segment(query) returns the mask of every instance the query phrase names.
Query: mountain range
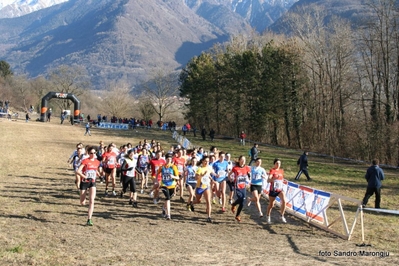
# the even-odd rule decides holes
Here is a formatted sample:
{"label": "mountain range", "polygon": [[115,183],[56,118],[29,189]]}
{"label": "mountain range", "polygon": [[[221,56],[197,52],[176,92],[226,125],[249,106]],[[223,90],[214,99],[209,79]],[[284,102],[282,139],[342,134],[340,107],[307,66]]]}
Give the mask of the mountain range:
{"label": "mountain range", "polygon": [[[325,0],[247,0],[74,0],[0,0],[0,14],[4,14],[4,9],[9,10],[10,17],[0,19],[0,59],[9,62],[15,74],[24,73],[32,77],[45,74],[51,69],[63,64],[85,66],[96,89],[104,88],[109,81],[123,80],[133,85],[145,80],[152,69],[177,70],[183,66],[194,56],[211,47],[216,43],[226,41],[236,34],[249,34],[253,29],[261,33],[288,11],[291,6],[301,4],[311,4],[315,2],[329,2]],[[11,12],[12,7],[16,10],[31,10],[25,13]],[[352,5],[362,0],[351,0]],[[334,2],[346,3],[343,0]]]}

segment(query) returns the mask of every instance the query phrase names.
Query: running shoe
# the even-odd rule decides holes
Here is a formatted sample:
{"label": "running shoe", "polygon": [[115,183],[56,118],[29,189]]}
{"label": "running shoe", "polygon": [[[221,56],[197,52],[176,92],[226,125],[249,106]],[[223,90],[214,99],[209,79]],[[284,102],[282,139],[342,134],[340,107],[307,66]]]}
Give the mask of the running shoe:
{"label": "running shoe", "polygon": [[162,209],[162,215],[165,219],[166,217],[166,212],[163,206]]}
{"label": "running shoe", "polygon": [[236,210],[236,206],[232,205],[231,210],[233,214],[234,214]]}
{"label": "running shoe", "polygon": [[226,208],[224,207],[223,206],[221,210],[223,211],[221,212],[226,212]]}
{"label": "running shoe", "polygon": [[191,211],[191,207],[188,203],[186,207],[188,211]]}
{"label": "running shoe", "polygon": [[153,199],[154,204],[158,204],[158,200],[157,199]]}
{"label": "running shoe", "polygon": [[192,204],[191,202],[190,207],[192,212],[194,212],[195,211],[194,206],[193,202]]}
{"label": "running shoe", "polygon": [[270,224],[271,224],[271,217],[269,216],[267,216],[267,223]]}
{"label": "running shoe", "polygon": [[152,190],[149,194],[150,198],[154,198],[154,192]]}
{"label": "running shoe", "polygon": [[171,216],[169,215],[167,215],[166,218],[166,220],[171,220]]}
{"label": "running shoe", "polygon": [[183,197],[180,197],[180,200],[183,204],[185,201]]}
{"label": "running shoe", "polygon": [[284,216],[280,216],[282,217],[280,218],[282,223],[287,223],[287,222]]}
{"label": "running shoe", "polygon": [[209,216],[206,221],[209,223],[212,223],[212,220]]}
{"label": "running shoe", "polygon": [[103,195],[108,196],[108,190],[105,190],[105,194]]}
{"label": "running shoe", "polygon": [[113,189],[112,194],[113,196],[117,196],[117,194]]}
{"label": "running shoe", "polygon": [[223,199],[219,198],[219,204],[222,205],[222,200]]}
{"label": "running shoe", "polygon": [[249,207],[251,204],[251,198],[249,196],[248,198],[247,202],[248,200],[247,206]]}
{"label": "running shoe", "polygon": [[216,204],[216,201],[215,196],[212,201],[213,204]]}
{"label": "running shoe", "polygon": [[233,204],[233,200],[231,198],[229,201],[230,206],[231,205]]}
{"label": "running shoe", "polygon": [[131,198],[129,201],[129,205],[132,205],[133,201]]}
{"label": "running shoe", "polygon": [[143,191],[145,190],[141,189],[140,192],[142,194],[145,192]]}
{"label": "running shoe", "polygon": [[87,222],[87,224],[85,225],[89,226],[93,226],[94,225],[91,219],[88,219]]}
{"label": "running shoe", "polygon": [[260,219],[261,218],[263,217],[263,213],[261,211],[259,214]]}
{"label": "running shoe", "polygon": [[124,193],[122,192],[124,191],[121,191],[120,196],[120,198],[123,198]]}
{"label": "running shoe", "polygon": [[237,222],[241,222],[241,220],[240,216],[236,216],[235,219]]}
{"label": "running shoe", "polygon": [[134,201],[133,203],[133,207],[136,208],[138,207],[137,201]]}

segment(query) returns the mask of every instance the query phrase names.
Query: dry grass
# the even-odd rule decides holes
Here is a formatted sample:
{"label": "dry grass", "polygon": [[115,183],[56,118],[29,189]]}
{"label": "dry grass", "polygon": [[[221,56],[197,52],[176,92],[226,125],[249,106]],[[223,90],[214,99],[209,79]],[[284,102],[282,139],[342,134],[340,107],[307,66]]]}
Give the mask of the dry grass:
{"label": "dry grass", "polygon": [[[265,219],[259,219],[253,206],[244,208],[242,224],[235,223],[232,213],[221,213],[217,205],[213,205],[213,224],[206,224],[205,205],[199,205],[194,213],[185,211],[185,205],[172,200],[172,222],[161,218],[161,204],[154,205],[147,195],[139,195],[139,208],[135,209],[127,204],[127,198],[102,197],[104,185],[99,183],[93,219],[95,226],[85,227],[87,207],[81,207],[73,181],[73,175],[66,162],[76,143],[95,144],[101,141],[122,144],[129,142],[136,143],[143,138],[160,140],[166,146],[172,143],[171,133],[165,134],[158,131],[112,131],[92,130],[92,137],[83,137],[84,129],[77,126],[59,125],[57,121],[46,123],[0,120],[0,138],[3,144],[3,158],[0,162],[0,229],[0,265],[189,265],[198,264],[235,265],[243,264],[256,265],[293,265],[308,265],[312,263],[364,265],[385,265],[398,264],[398,216],[365,214],[366,240],[374,246],[358,248],[360,234],[358,230],[353,241],[349,242],[311,226],[292,216],[287,216],[288,224],[275,223],[267,226]],[[340,180],[331,179],[314,171],[315,187],[326,190],[333,188],[345,195],[361,199],[364,188],[359,178],[359,187],[339,184]],[[267,148],[264,154],[266,161],[279,153],[289,177],[297,171],[294,165],[297,156],[296,152],[275,150]],[[334,256],[334,250],[343,252],[364,250],[373,251],[390,251],[388,258]],[[234,156],[248,151],[244,148],[230,141],[219,141],[215,143],[225,150],[234,150]],[[332,171],[338,167],[342,173],[344,166],[314,158],[314,169],[326,165]],[[385,199],[398,188],[392,185],[392,192],[386,187],[383,198],[391,207],[398,202],[395,194],[395,201]],[[364,166],[359,166],[358,170],[348,165],[348,169],[363,175]],[[196,144],[209,148],[210,143],[195,140]],[[319,251],[331,251],[331,256],[320,256]],[[277,221],[277,211],[273,211],[272,218]],[[391,238],[386,240],[387,231]],[[267,169],[270,162],[264,162]],[[394,173],[387,173],[390,178]],[[263,201],[263,209],[267,203]]]}

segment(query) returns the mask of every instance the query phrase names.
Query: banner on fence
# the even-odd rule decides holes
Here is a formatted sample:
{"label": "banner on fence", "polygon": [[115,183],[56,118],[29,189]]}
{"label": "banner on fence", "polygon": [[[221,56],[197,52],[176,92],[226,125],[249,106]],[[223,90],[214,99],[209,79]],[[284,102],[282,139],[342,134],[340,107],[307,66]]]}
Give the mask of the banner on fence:
{"label": "banner on fence", "polygon": [[[324,222],[325,211],[329,203],[330,197],[330,193],[319,190],[317,190],[291,182],[284,180],[283,185],[283,190],[286,196],[286,208],[290,209],[295,212],[299,215],[305,216],[313,220],[315,220],[321,223],[325,223]],[[270,187],[270,183],[266,183],[266,179],[263,183],[263,194],[268,196]],[[280,197],[276,197],[276,202],[281,203]]]}
{"label": "banner on fence", "polygon": [[127,124],[112,123],[108,123],[102,122],[98,125],[96,126],[99,128],[112,129],[123,130],[127,130],[129,129],[129,125]]}
{"label": "banner on fence", "polygon": [[191,142],[186,138],[178,134],[177,131],[174,131],[172,135],[173,139],[175,139],[183,148],[188,149],[191,147]]}

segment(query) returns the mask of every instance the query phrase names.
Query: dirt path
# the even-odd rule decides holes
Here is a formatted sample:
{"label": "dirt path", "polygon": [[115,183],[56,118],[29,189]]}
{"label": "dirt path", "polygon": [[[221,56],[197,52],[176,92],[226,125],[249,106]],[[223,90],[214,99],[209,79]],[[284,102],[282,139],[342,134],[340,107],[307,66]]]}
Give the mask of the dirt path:
{"label": "dirt path", "polygon": [[[216,265],[308,265],[322,263],[328,265],[390,265],[399,263],[398,255],[390,252],[389,257],[381,258],[377,256],[360,256],[359,251],[385,252],[372,247],[360,248],[353,243],[343,240],[309,225],[287,214],[287,224],[278,223],[278,212],[274,211],[272,217],[275,223],[267,226],[265,218],[259,219],[254,206],[244,208],[243,220],[239,225],[231,212],[221,213],[218,204],[213,205],[213,224],[206,223],[205,204],[198,205],[195,212],[188,212],[185,208],[185,204],[179,203],[177,198],[172,199],[172,221],[166,221],[161,216],[161,204],[155,205],[147,194],[139,194],[139,208],[135,209],[128,205],[128,198],[110,197],[103,197],[104,184],[98,184],[98,193],[93,217],[94,227],[85,227],[87,208],[80,206],[77,192],[73,183],[73,175],[66,162],[78,141],[95,144],[102,140],[106,143],[113,141],[119,145],[129,142],[135,143],[149,135],[145,132],[133,133],[137,135],[128,137],[123,133],[93,131],[93,137],[83,137],[84,129],[76,126],[40,123],[8,122],[4,121],[0,123],[0,138],[2,142],[4,158],[0,161],[0,190],[0,265],[182,265],[209,264]],[[321,256],[321,251],[331,252],[330,256]],[[169,138],[160,141],[165,144],[173,139]],[[349,256],[344,256],[343,252],[354,252]],[[262,200],[263,208],[267,207],[266,202]]]}

